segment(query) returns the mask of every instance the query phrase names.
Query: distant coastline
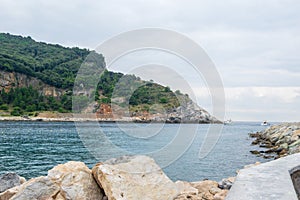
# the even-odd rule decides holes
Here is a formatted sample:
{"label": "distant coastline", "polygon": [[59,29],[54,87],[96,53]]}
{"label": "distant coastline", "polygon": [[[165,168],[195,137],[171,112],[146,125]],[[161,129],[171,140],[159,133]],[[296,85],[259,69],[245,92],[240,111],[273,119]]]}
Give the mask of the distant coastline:
{"label": "distant coastline", "polygon": [[35,122],[33,121],[40,122],[93,122],[114,123],[160,123],[177,124],[181,123],[188,124],[222,124],[222,122],[221,121],[215,122],[207,122],[187,121],[178,121],[174,122],[166,120],[161,120],[141,119],[137,118],[133,119],[129,118],[123,119],[117,119],[97,118],[87,118],[67,117],[32,117],[12,116],[0,116],[0,122],[7,121],[28,121]]}

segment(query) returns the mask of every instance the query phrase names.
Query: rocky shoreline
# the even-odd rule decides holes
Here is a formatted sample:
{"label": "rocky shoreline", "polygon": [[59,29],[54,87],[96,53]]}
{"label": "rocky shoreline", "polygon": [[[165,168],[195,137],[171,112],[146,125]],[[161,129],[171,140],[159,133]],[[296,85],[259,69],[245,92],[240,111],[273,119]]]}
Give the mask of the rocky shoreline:
{"label": "rocky shoreline", "polygon": [[190,124],[220,124],[224,123],[218,120],[182,120],[181,118],[177,117],[171,117],[165,120],[166,119],[154,119],[156,118],[151,119],[137,118],[138,117],[132,118],[121,118],[117,119],[107,118],[96,118],[88,117],[90,118],[81,117],[83,118],[71,117],[22,117],[20,116],[16,117],[10,116],[12,117],[1,117],[0,115],[0,121],[27,121],[48,122],[95,122],[116,123],[162,123],[175,124],[179,123]]}
{"label": "rocky shoreline", "polygon": [[256,139],[252,143],[252,145],[260,145],[258,146],[267,149],[259,151],[257,150],[249,151],[253,154],[267,158],[273,158],[277,159],[281,157],[300,152],[300,123],[286,123],[282,124],[276,125],[271,126],[265,130],[258,132],[254,133],[250,133],[249,136]]}
{"label": "rocky shoreline", "polygon": [[[211,115],[205,110],[199,107],[198,105],[191,101],[189,101],[184,103],[180,106],[166,113],[154,113],[152,114],[148,112],[137,114],[138,113],[132,114],[131,112],[130,116],[124,112],[113,112],[110,105],[106,105],[105,109],[102,109],[101,113],[90,111],[85,113],[61,113],[53,111],[46,111],[38,113],[33,116],[1,116],[0,112],[0,121],[27,121],[66,122],[85,122],[89,121],[94,122],[105,122],[132,123],[132,122],[139,123],[168,123],[173,124],[177,123],[204,124],[220,124],[224,123]],[[7,115],[10,113],[2,113]]]}
{"label": "rocky shoreline", "polygon": [[112,159],[105,162],[96,164],[91,171],[84,163],[73,161],[58,165],[48,171],[48,175],[31,179],[27,181],[23,178],[13,173],[0,175],[0,200],[28,200],[48,199],[55,200],[112,200],[135,200],[139,199],[152,200],[174,200],[223,200],[234,181],[234,177],[222,180],[219,184],[215,181],[205,180],[197,182],[171,181],[158,166],[153,159],[146,156],[124,156],[117,159]]}

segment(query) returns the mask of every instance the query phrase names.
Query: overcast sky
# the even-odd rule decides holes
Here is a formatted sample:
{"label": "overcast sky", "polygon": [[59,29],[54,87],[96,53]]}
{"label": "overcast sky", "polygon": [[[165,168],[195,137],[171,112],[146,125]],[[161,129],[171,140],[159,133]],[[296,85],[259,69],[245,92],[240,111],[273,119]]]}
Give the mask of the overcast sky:
{"label": "overcast sky", "polygon": [[[238,0],[218,1],[184,0],[112,0],[108,1],[96,0],[53,0],[49,1],[41,0],[0,0],[0,31],[19,35],[30,36],[35,40],[61,44],[65,46],[77,46],[92,49],[96,48],[98,44],[115,35],[125,31],[147,27],[156,27],[169,29],[180,32],[198,43],[206,52],[215,64],[224,84],[226,96],[226,117],[234,120],[275,121],[300,121],[299,107],[300,101],[300,0]],[[200,99],[199,104],[210,111],[210,97],[205,88],[192,86],[195,94]]]}

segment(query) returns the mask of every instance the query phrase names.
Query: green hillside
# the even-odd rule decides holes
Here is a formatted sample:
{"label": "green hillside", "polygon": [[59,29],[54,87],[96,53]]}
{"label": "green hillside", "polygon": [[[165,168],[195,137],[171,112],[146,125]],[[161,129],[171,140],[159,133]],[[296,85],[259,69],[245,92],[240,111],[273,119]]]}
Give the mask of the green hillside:
{"label": "green hillside", "polygon": [[[58,97],[45,96],[33,85],[28,88],[13,88],[8,91],[3,89],[0,93],[0,110],[7,110],[13,115],[19,115],[41,111],[47,111],[70,112],[72,108],[72,89],[76,75],[81,65],[91,52],[90,50],[77,48],[68,48],[58,45],[44,43],[35,41],[29,37],[16,36],[4,33],[0,33],[0,70],[10,72],[16,72],[27,75],[29,77],[34,77],[46,84],[60,89],[64,91],[62,95]],[[172,109],[180,105],[175,94],[167,87],[162,86],[151,81],[144,81],[133,75],[125,75],[127,83],[124,85],[143,85],[135,90],[129,100],[130,107],[131,111],[148,111],[152,104],[160,104],[166,109]],[[99,83],[97,87],[97,92],[95,92],[95,101],[99,102],[99,105],[110,103],[116,85],[124,75],[120,73],[111,72],[106,70],[99,79]],[[100,54],[94,54],[101,63],[105,67],[104,57]],[[114,95],[122,97],[122,91],[126,93],[123,89]],[[184,96],[177,91],[177,95]],[[82,99],[88,98],[83,96]]]}
{"label": "green hillside", "polygon": [[89,50],[76,48],[66,48],[59,45],[48,44],[41,42],[36,42],[29,37],[15,36],[13,35],[0,33],[0,69],[8,71],[22,73],[34,77],[36,77],[48,84],[60,88],[68,88],[72,87],[77,72],[81,64],[90,52]]}

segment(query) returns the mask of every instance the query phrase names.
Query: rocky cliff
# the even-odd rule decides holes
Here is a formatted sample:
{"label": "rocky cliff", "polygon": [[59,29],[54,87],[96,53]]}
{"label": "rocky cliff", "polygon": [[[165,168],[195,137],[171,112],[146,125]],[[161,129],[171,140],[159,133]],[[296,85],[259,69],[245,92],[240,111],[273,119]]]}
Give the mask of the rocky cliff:
{"label": "rocky cliff", "polygon": [[[221,122],[187,98],[180,106],[168,112],[163,114],[159,113],[152,114],[148,112],[136,113],[131,113],[131,117],[133,117],[133,120],[137,122],[156,122],[179,123],[221,123]],[[59,97],[61,96],[68,90],[59,88],[46,84],[37,78],[15,72],[9,72],[0,70],[0,92],[3,88],[7,93],[11,88],[23,87],[27,87],[31,86],[45,96]],[[103,119],[122,120],[122,116],[126,116],[120,112],[118,116],[115,111],[113,116],[112,107],[108,104],[103,103],[97,106],[96,114],[99,119]],[[93,105],[91,109],[95,108]],[[59,116],[56,117],[59,118]]]}
{"label": "rocky cliff", "polygon": [[0,90],[4,89],[6,92],[13,88],[20,87],[27,87],[31,86],[36,89],[40,91],[43,95],[47,96],[51,96],[58,97],[62,95],[65,91],[65,90],[54,87],[49,85],[34,77],[31,77],[27,75],[18,73],[16,72],[9,72],[1,70],[0,71]]}

